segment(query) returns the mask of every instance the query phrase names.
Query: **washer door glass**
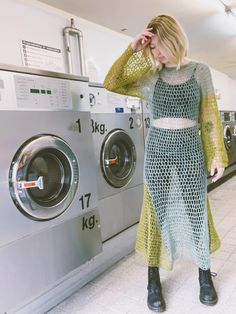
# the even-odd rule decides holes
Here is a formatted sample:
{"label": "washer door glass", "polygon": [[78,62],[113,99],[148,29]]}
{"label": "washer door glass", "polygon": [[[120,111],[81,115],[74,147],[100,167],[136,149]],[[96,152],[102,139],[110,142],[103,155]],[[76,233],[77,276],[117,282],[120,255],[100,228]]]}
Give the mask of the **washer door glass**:
{"label": "washer door glass", "polygon": [[11,196],[14,202],[20,211],[35,220],[47,220],[52,219],[63,213],[70,205],[75,195],[78,186],[79,178],[79,169],[77,160],[74,154],[66,142],[60,138],[52,135],[41,135],[30,139],[22,145],[15,155],[11,164],[9,175],[9,181]]}
{"label": "washer door glass", "polygon": [[224,131],[224,141],[226,149],[229,150],[231,148],[232,142],[232,134],[229,126],[225,126]]}
{"label": "washer door glass", "polygon": [[135,169],[136,163],[136,153],[134,143],[130,137],[125,131],[120,129],[116,129],[108,134],[103,143],[101,151],[101,165],[104,176],[107,182],[113,187],[120,188],[128,184],[132,178],[133,173]]}

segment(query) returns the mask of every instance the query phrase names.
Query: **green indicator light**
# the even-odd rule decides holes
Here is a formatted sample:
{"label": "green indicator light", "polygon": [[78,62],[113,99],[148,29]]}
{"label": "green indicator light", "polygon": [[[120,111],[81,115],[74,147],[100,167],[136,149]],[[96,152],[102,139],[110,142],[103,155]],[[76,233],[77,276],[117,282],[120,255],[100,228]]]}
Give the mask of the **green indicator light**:
{"label": "green indicator light", "polygon": [[46,91],[45,90],[41,90],[41,94],[46,94]]}
{"label": "green indicator light", "polygon": [[52,94],[51,90],[47,90],[47,94]]}
{"label": "green indicator light", "polygon": [[40,93],[39,89],[30,89],[31,94],[32,93],[36,93],[39,94]]}

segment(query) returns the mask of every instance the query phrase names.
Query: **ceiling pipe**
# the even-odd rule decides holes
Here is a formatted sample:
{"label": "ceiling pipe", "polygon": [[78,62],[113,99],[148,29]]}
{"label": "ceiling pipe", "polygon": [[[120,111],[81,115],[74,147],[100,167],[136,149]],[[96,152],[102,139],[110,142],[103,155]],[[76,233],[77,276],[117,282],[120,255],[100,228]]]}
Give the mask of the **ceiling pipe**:
{"label": "ceiling pipe", "polygon": [[235,17],[236,19],[236,16],[232,10],[230,6],[226,5],[222,0],[216,0],[219,2],[223,5],[224,9],[224,11],[228,16],[231,15]]}

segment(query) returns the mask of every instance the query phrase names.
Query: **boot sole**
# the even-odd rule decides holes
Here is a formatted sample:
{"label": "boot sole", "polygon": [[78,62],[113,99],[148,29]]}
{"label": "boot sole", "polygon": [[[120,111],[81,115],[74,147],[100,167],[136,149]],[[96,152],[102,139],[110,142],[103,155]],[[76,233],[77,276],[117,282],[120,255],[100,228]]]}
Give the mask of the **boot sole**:
{"label": "boot sole", "polygon": [[216,305],[218,301],[218,299],[217,299],[213,301],[206,301],[199,298],[201,303],[205,305],[212,306]]}
{"label": "boot sole", "polygon": [[149,309],[153,311],[158,312],[160,313],[165,311],[166,309],[166,305],[165,304],[162,306],[158,308],[153,307],[151,306],[147,303]]}

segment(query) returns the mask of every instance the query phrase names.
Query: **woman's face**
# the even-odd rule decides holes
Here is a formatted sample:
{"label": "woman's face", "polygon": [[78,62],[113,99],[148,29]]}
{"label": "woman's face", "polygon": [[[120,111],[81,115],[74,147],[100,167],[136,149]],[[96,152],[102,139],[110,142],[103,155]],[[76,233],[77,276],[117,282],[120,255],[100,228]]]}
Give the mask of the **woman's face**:
{"label": "woman's face", "polygon": [[156,60],[163,64],[166,64],[170,62],[170,59],[168,55],[164,50],[160,43],[159,42],[158,37],[155,33],[155,35],[151,37],[150,48],[152,54],[155,60]]}

